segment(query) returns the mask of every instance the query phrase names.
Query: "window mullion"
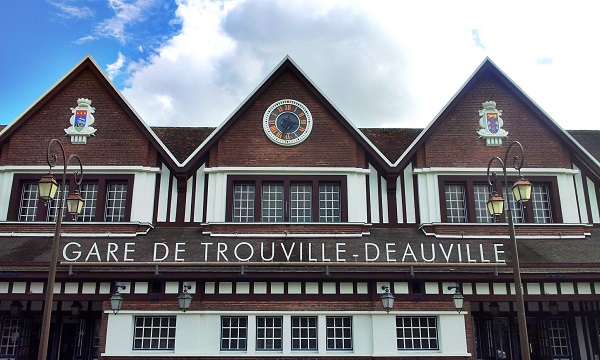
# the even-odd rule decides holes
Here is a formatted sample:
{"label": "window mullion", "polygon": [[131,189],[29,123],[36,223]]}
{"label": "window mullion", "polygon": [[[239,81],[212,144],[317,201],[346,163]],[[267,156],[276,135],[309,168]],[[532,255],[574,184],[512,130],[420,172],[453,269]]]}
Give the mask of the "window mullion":
{"label": "window mullion", "polygon": [[262,222],[262,189],[263,183],[262,185],[262,180],[256,180],[255,191],[254,213],[254,221],[257,222]]}
{"label": "window mullion", "polygon": [[312,221],[315,222],[319,222],[320,212],[320,198],[319,181],[317,180],[313,180],[312,183]]}
{"label": "window mullion", "polygon": [[105,180],[98,180],[98,188],[97,203],[96,208],[95,221],[100,222],[106,221],[104,218],[105,214],[107,191],[107,184]]}
{"label": "window mullion", "polygon": [[474,189],[473,182],[474,181],[470,180],[465,182],[465,195],[464,193],[465,198],[466,208],[466,218],[468,223],[473,223],[477,222],[475,217],[476,211],[475,212]]}
{"label": "window mullion", "polygon": [[289,222],[290,220],[290,209],[291,191],[290,180],[285,178],[284,182],[282,198],[283,206],[283,221],[285,222]]}

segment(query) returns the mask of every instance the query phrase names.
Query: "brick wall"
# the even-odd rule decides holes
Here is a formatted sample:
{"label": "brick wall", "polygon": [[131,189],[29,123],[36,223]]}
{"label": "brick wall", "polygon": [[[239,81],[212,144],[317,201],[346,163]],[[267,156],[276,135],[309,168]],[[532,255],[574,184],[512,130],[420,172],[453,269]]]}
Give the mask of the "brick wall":
{"label": "brick wall", "polygon": [[[5,165],[46,165],[46,152],[49,141],[54,138],[59,139],[65,147],[66,155],[77,154],[85,166],[101,165],[108,166],[130,165],[145,166],[156,166],[157,152],[136,124],[137,120],[130,118],[113,95],[90,69],[86,69],[69,81],[67,85],[55,94],[45,105],[30,118],[18,129],[13,133],[8,144],[4,146],[0,155],[0,164]],[[70,108],[76,108],[78,98],[89,98],[96,110],[94,114],[95,122],[92,126],[97,129],[96,136],[88,139],[87,144],[72,145],[64,130],[70,126],[69,119],[73,115]]]}
{"label": "brick wall", "polygon": [[[418,167],[486,167],[490,159],[496,156],[503,157],[505,153],[507,144],[514,140],[521,142],[525,152],[525,162],[524,167],[540,168],[545,167],[556,167],[571,168],[571,163],[568,151],[543,122],[538,118],[516,97],[511,93],[496,79],[492,77],[482,77],[447,114],[438,120],[439,126],[433,128],[422,150],[418,152]],[[485,139],[478,139],[476,132],[480,129],[479,122],[480,117],[478,113],[484,101],[495,101],[497,109],[502,111],[503,127],[508,133],[508,139],[504,139],[502,148],[485,146]],[[512,165],[512,155],[509,161],[508,167]],[[500,163],[494,163],[494,167]]]}
{"label": "brick wall", "polygon": [[[279,167],[283,166],[338,167],[365,167],[364,151],[342,125],[292,73],[285,72],[253,103],[248,108],[232,125],[219,141],[217,146],[210,151],[210,166],[222,166]],[[282,99],[293,99],[301,102],[309,108],[313,118],[313,126],[312,131],[308,138],[300,144],[288,147],[275,144],[267,138],[264,132],[262,122],[265,111],[273,103]]]}

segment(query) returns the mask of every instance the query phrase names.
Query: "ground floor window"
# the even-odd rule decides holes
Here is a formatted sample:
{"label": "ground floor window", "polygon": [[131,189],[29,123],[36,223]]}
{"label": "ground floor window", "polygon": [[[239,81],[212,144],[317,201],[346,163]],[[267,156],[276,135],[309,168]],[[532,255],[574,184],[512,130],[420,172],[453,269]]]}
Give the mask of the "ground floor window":
{"label": "ground floor window", "polygon": [[247,335],[248,317],[233,317],[227,316],[221,318],[221,350],[246,350],[247,344]]}
{"label": "ground floor window", "polygon": [[282,350],[282,333],[283,321],[282,317],[256,317],[256,324],[257,333],[256,340],[256,350]]}
{"label": "ground floor window", "polygon": [[173,350],[175,347],[175,339],[176,317],[172,316],[137,316],[135,319],[133,350]]}
{"label": "ground floor window", "polygon": [[326,317],[327,333],[327,350],[352,350],[352,317],[348,316],[338,316],[334,317]]}
{"label": "ground floor window", "polygon": [[437,317],[415,317],[397,316],[396,319],[397,350],[435,350],[439,349],[438,340],[437,321]]}
{"label": "ground floor window", "polygon": [[305,316],[300,317],[295,315],[292,319],[292,350],[317,350],[317,317],[313,316],[307,317]]}
{"label": "ground floor window", "polygon": [[26,319],[10,317],[5,317],[2,321],[2,329],[0,335],[0,357],[10,356],[14,357],[19,356],[28,356],[27,352],[29,343],[30,325],[30,320]]}

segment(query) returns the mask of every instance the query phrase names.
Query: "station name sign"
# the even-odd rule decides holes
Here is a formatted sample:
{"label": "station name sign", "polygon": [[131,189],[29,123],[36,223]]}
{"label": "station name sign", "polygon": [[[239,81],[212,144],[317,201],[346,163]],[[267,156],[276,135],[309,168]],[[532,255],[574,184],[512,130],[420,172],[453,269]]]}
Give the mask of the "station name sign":
{"label": "station name sign", "polygon": [[62,259],[67,262],[243,262],[350,262],[447,263],[506,263],[504,243],[482,242],[454,242],[450,241],[414,242],[408,241],[386,242],[370,242],[363,239],[350,239],[339,241],[327,239],[318,241],[290,240],[238,240],[229,239],[225,241],[152,242],[143,241],[133,242],[120,241],[116,242],[106,241],[85,242],[81,241],[70,241],[62,247]]}

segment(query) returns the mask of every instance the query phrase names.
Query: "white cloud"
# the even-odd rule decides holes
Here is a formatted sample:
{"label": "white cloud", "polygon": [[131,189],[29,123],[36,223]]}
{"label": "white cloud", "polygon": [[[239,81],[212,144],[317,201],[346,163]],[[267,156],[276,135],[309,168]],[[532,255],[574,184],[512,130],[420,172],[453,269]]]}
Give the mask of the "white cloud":
{"label": "white cloud", "polygon": [[68,5],[67,3],[59,1],[54,2],[49,0],[48,3],[55,7],[60,11],[58,15],[64,18],[70,19],[71,18],[81,19],[94,17],[95,12],[87,6],[76,6]]}
{"label": "white cloud", "polygon": [[121,71],[124,65],[126,60],[124,55],[120,52],[119,51],[117,60],[113,63],[107,65],[106,69],[108,76],[111,80],[115,78]]}
{"label": "white cloud", "polygon": [[293,0],[229,1],[179,0],[176,21],[181,24],[181,31],[164,43],[153,56],[128,65],[131,75],[123,92],[148,124],[203,126],[215,126],[223,121],[286,55],[290,55],[331,101],[357,126],[425,127],[454,95],[487,55],[553,117],[567,128],[599,128],[589,119],[583,104],[593,104],[598,95],[596,85],[600,79],[600,69],[594,64],[599,46],[595,37],[600,31],[588,3],[572,2],[567,6],[560,3],[510,1],[482,3],[474,0],[457,3],[445,1],[380,1],[376,3],[359,1]]}
{"label": "white cloud", "polygon": [[115,14],[113,17],[102,20],[95,28],[95,34],[102,37],[107,37],[114,38],[124,45],[127,41],[127,35],[125,28],[133,23],[136,23],[145,20],[145,11],[149,8],[155,5],[155,0],[136,0],[132,1],[122,0],[108,0],[108,4]]}

